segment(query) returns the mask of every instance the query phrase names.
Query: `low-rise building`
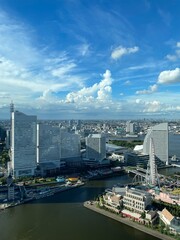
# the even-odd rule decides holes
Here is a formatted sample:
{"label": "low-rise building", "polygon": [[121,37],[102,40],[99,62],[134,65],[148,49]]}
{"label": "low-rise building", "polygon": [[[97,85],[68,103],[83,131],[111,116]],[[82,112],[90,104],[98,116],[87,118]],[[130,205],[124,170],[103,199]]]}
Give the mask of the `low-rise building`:
{"label": "low-rise building", "polygon": [[147,208],[147,207],[151,205],[152,201],[152,199],[151,194],[145,191],[133,188],[128,188],[127,186],[126,191],[126,193],[123,199],[123,206],[127,209],[135,212],[140,213],[144,212]]}
{"label": "low-rise building", "polygon": [[173,216],[165,207],[161,212],[159,210],[158,214],[159,212],[159,216],[162,221],[165,225],[167,227],[169,227],[170,232],[174,234],[180,234],[180,218],[178,217]]}

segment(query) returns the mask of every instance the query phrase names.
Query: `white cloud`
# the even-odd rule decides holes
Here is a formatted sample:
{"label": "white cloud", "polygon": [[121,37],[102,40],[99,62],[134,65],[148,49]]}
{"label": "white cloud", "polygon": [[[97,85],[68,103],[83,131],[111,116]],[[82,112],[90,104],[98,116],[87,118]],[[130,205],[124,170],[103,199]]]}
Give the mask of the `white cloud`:
{"label": "white cloud", "polygon": [[88,55],[90,51],[89,52],[90,45],[85,43],[86,44],[82,44],[79,48],[78,46],[78,49],[80,53],[80,55],[84,56]]}
{"label": "white cloud", "polygon": [[40,55],[38,50],[34,47],[32,41],[31,41],[33,34],[33,30],[29,27],[27,28],[22,22],[15,20],[14,20],[12,16],[8,16],[6,13],[1,10],[0,11],[0,43],[0,56],[16,62],[17,65],[31,65],[32,63],[35,65],[39,62],[40,58]]}
{"label": "white cloud", "polygon": [[76,92],[71,92],[67,94],[66,98],[66,102],[73,103],[84,104],[82,103],[100,102],[98,101],[104,102],[110,99],[111,97],[111,91],[112,91],[111,87],[112,81],[111,77],[111,73],[109,70],[105,70],[107,71],[103,74],[103,78],[99,83],[95,83],[93,86],[89,87],[85,87],[80,90]]}
{"label": "white cloud", "polygon": [[[157,98],[150,95],[141,95],[142,100],[133,101],[138,96],[128,96],[127,100],[121,96],[121,101],[113,100],[118,92],[120,92],[124,89],[116,89],[115,94],[112,94],[113,87],[113,81],[111,77],[111,73],[108,69],[95,84],[85,85],[87,79],[91,80],[93,75],[85,73],[84,69],[80,69],[77,61],[71,58],[67,51],[54,53],[50,53],[48,48],[42,49],[37,44],[35,33],[30,27],[25,25],[0,11],[0,104],[0,118],[4,113],[6,107],[8,116],[9,105],[11,98],[15,103],[15,105],[20,111],[29,109],[28,114],[36,114],[42,117],[41,113],[44,113],[45,118],[50,117],[52,118],[61,116],[64,118],[80,117],[89,118],[116,118],[120,116],[125,116],[125,114],[120,115],[120,113],[130,114],[134,117],[136,113],[143,113],[169,111],[179,111],[180,107],[177,104],[176,99],[179,99],[179,95],[170,94],[172,98],[164,99],[165,93],[161,98],[157,94]],[[118,59],[125,55],[137,52],[140,49],[136,46],[131,48],[124,48],[120,46],[113,51],[111,55],[112,59]],[[128,80],[144,78],[146,76],[141,73],[141,75],[130,75],[126,74],[120,79],[128,86],[131,82]],[[81,56],[87,56],[90,52],[88,44],[84,44],[77,48]],[[144,91],[152,92],[156,91],[157,85],[152,85],[149,89]],[[141,69],[147,66],[135,67],[130,70]],[[176,49],[176,54],[179,54],[179,49]],[[152,77],[157,74],[151,72]],[[172,102],[168,106],[167,102]],[[123,93],[119,94],[123,97]],[[180,46],[177,43],[177,48]],[[125,91],[124,95],[127,95]]]}
{"label": "white cloud", "polygon": [[58,68],[52,70],[52,72],[51,72],[53,76],[57,77],[61,77],[61,76],[66,74],[67,73],[68,73],[73,70],[76,66],[76,64],[74,63],[67,63],[67,64],[63,66],[59,66]]}
{"label": "white cloud", "polygon": [[156,112],[161,111],[161,106],[160,102],[155,100],[155,101],[150,102],[146,102],[145,105],[144,113],[145,112]]}
{"label": "white cloud", "polygon": [[180,42],[177,42],[175,47],[176,49],[174,54],[170,54],[166,55],[166,58],[170,61],[177,61],[180,57],[180,49],[179,51],[180,46]]}
{"label": "white cloud", "polygon": [[0,62],[0,92],[6,92],[9,99],[5,98],[4,97],[3,102],[13,99],[15,103],[23,105],[33,105],[36,99],[44,100],[47,99],[56,100],[56,96],[62,91],[72,91],[72,89],[77,89],[83,86],[86,79],[85,75],[83,76],[76,71],[78,67],[75,61],[70,58],[67,52],[49,53],[47,49],[38,48],[37,44],[34,40],[33,32],[31,28],[14,19],[0,10]]}
{"label": "white cloud", "polygon": [[147,101],[140,99],[136,99],[135,102],[137,104],[140,111],[146,113],[152,113],[161,111],[162,105],[159,101],[155,100],[151,101]]}
{"label": "white cloud", "polygon": [[136,94],[150,94],[156,91],[157,91],[158,87],[157,84],[153,84],[155,85],[151,85],[148,90],[142,90],[136,91]]}
{"label": "white cloud", "polygon": [[177,55],[171,55],[169,54],[165,57],[169,60],[171,61],[175,61],[179,58],[178,57]]}
{"label": "white cloud", "polygon": [[127,48],[120,46],[116,48],[112,51],[111,56],[111,58],[116,60],[117,59],[121,58],[123,55],[127,55],[133,53],[135,53],[139,51],[139,47],[136,46],[131,48]]}
{"label": "white cloud", "polygon": [[177,68],[173,70],[169,70],[161,72],[158,77],[158,83],[161,84],[167,84],[176,83],[180,83],[180,68]]}

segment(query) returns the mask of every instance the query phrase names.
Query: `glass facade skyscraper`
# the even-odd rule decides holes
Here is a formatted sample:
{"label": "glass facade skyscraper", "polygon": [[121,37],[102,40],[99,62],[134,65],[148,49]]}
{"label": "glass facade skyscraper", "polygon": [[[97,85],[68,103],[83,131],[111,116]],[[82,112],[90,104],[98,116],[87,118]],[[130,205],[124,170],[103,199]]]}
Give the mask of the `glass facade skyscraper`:
{"label": "glass facade skyscraper", "polygon": [[11,165],[10,163],[11,173],[12,173],[14,177],[29,176],[30,176],[34,175],[34,171],[36,167],[36,154],[37,136],[36,127],[37,121],[37,117],[35,116],[29,116],[21,112],[17,111],[12,111],[11,120]]}

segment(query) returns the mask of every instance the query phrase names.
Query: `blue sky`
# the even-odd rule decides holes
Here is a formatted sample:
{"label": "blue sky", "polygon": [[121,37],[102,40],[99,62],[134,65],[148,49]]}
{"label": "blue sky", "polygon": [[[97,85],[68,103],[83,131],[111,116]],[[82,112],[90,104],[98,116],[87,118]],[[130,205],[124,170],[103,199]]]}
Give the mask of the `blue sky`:
{"label": "blue sky", "polygon": [[9,118],[9,104],[13,100],[17,109],[28,114],[36,114],[38,118],[57,119],[129,119],[152,118],[165,118],[176,119],[180,117],[180,33],[179,29],[180,15],[180,1],[176,0],[125,0],[30,0],[0,0],[0,118]]}

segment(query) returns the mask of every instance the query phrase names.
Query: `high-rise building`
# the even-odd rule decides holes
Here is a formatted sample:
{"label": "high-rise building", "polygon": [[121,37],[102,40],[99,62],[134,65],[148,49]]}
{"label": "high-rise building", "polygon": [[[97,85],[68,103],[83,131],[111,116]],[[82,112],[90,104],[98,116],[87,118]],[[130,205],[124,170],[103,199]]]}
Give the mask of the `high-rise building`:
{"label": "high-rise building", "polygon": [[130,122],[132,121],[127,121],[126,124],[126,132],[129,133],[134,133],[135,131],[135,123]]}
{"label": "high-rise building", "polygon": [[165,164],[167,165],[168,163],[169,154],[168,153],[168,145],[169,147],[168,140],[168,123],[162,123],[152,127],[148,130],[147,134],[144,140],[143,147],[143,153],[146,154],[150,154],[150,139],[152,138],[154,145],[154,150],[156,158],[161,161]]}
{"label": "high-rise building", "polygon": [[101,161],[106,158],[106,139],[104,135],[102,134],[91,134],[87,137],[86,138],[86,158]]}
{"label": "high-rise building", "polygon": [[71,163],[75,162],[80,161],[80,136],[78,134],[70,133],[65,129],[61,129],[60,133],[61,137],[61,158],[62,160],[68,162],[66,163]]}
{"label": "high-rise building", "polygon": [[61,150],[61,146],[60,127],[48,125],[46,124],[37,124],[37,161],[40,165],[45,163],[50,163],[54,164],[54,168],[59,168],[60,166]]}
{"label": "high-rise building", "polygon": [[68,164],[75,165],[79,160],[80,162],[80,140],[79,135],[71,133],[66,129],[55,126],[53,126],[45,124],[38,124],[37,127],[37,161],[38,163],[43,169],[48,168],[52,170],[53,169],[60,168],[61,161],[62,162],[66,162],[68,166]]}
{"label": "high-rise building", "polygon": [[35,116],[29,116],[13,109],[11,114],[11,163],[9,166],[11,169],[12,174],[14,177],[29,176],[34,175],[34,171],[36,167],[36,154],[37,136],[36,131],[37,117]]}

